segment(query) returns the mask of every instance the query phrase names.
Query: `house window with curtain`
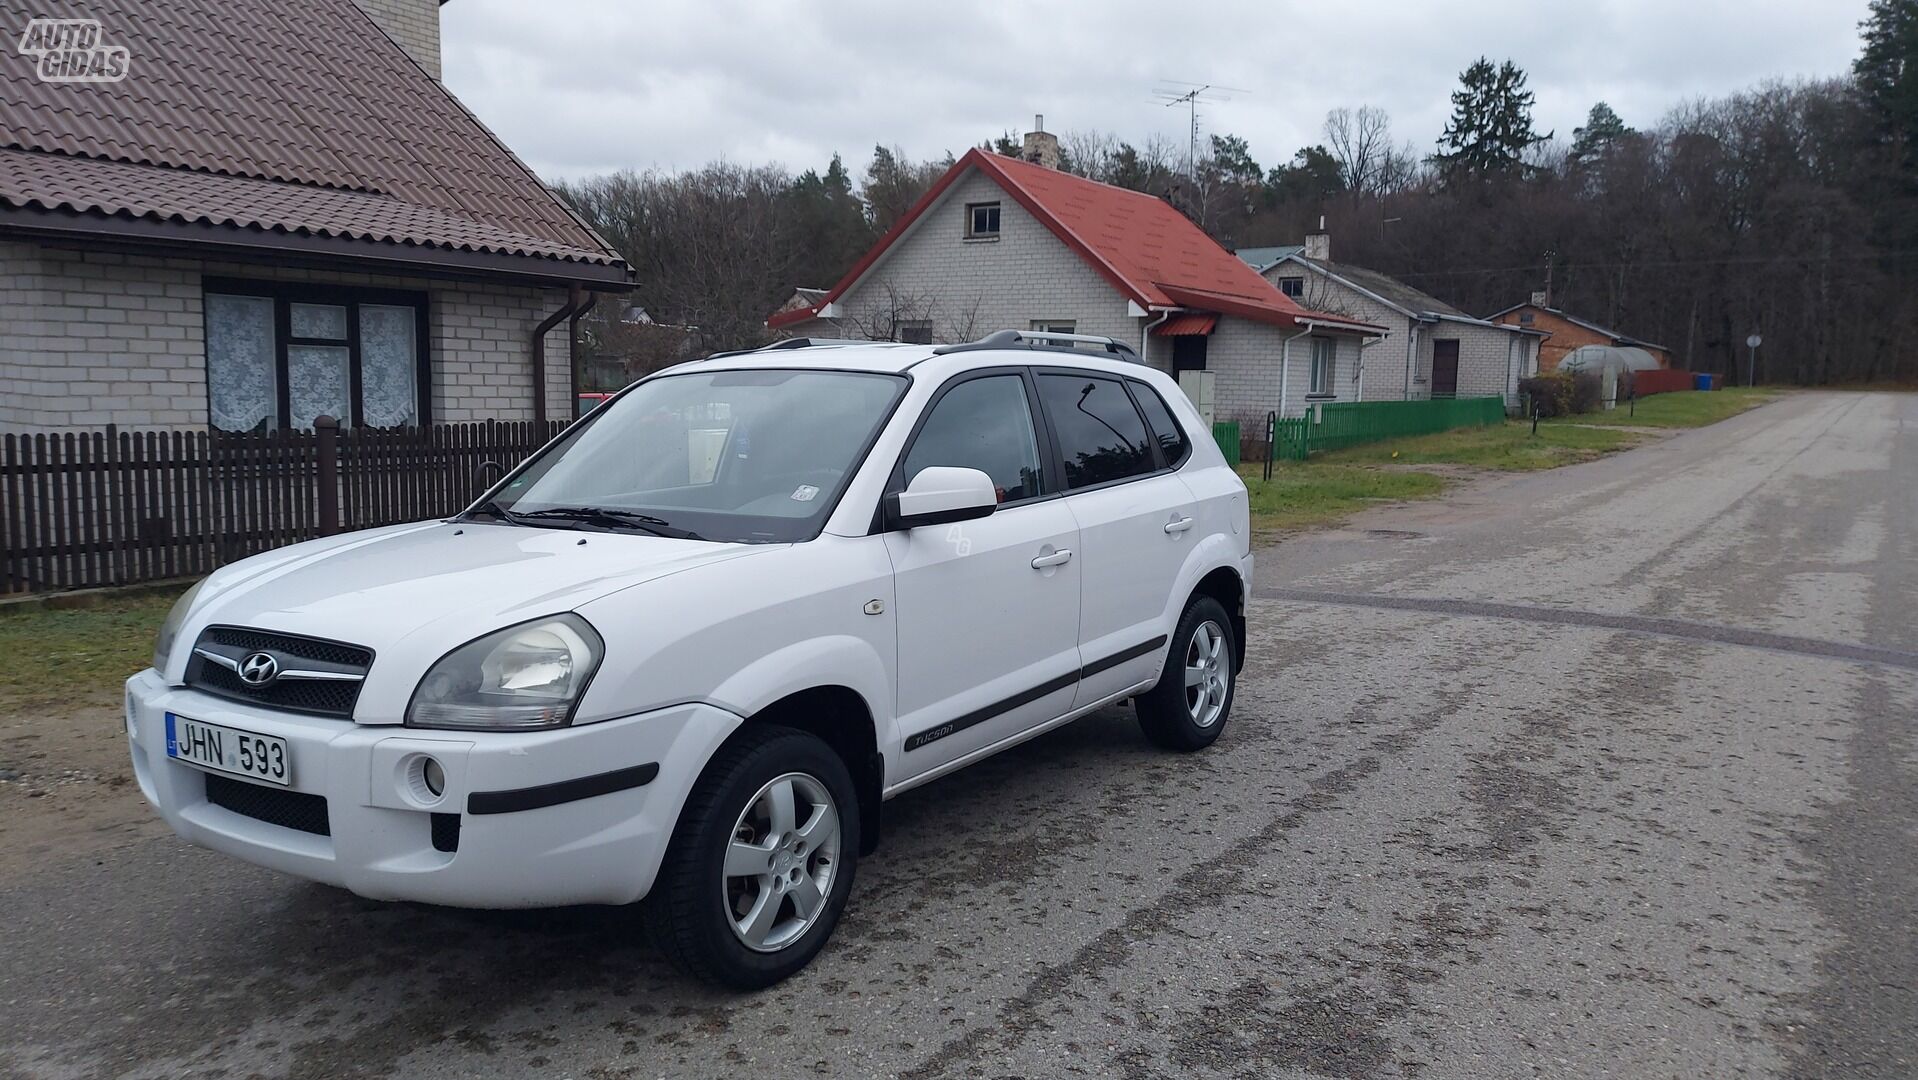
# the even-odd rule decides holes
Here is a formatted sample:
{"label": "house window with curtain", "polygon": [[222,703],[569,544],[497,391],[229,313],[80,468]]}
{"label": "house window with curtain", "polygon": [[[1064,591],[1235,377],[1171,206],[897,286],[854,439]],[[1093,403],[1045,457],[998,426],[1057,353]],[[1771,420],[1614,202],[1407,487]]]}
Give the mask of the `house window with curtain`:
{"label": "house window with curtain", "polygon": [[1309,394],[1313,396],[1331,396],[1334,392],[1335,359],[1336,341],[1328,337],[1312,337],[1311,342],[1311,361]]}
{"label": "house window with curtain", "polygon": [[319,415],[332,415],[344,425],[380,428],[421,426],[428,421],[428,343],[425,293],[354,289],[287,283],[208,279],[205,284],[204,308],[210,425],[225,431],[310,429]]}

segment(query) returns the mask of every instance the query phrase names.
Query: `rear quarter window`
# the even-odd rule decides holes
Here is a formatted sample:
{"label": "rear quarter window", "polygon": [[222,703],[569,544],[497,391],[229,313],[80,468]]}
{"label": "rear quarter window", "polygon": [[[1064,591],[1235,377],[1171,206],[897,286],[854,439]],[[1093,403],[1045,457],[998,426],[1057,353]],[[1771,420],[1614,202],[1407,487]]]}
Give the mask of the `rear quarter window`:
{"label": "rear quarter window", "polygon": [[1148,384],[1133,379],[1130,385],[1154,437],[1160,445],[1167,468],[1178,468],[1190,454],[1191,445],[1164,399]]}

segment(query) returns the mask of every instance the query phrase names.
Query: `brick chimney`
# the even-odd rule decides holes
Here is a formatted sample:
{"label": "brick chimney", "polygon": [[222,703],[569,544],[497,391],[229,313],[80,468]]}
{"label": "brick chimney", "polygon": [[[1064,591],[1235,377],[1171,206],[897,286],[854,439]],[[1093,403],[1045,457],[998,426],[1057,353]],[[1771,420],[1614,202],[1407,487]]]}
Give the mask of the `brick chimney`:
{"label": "brick chimney", "polygon": [[392,39],[397,43],[436,80],[441,78],[439,7],[444,0],[356,0],[359,7]]}
{"label": "brick chimney", "polygon": [[1022,160],[1057,170],[1062,166],[1062,155],[1058,137],[1044,131],[1044,119],[1042,114],[1035,116],[1034,129],[1023,136]]}

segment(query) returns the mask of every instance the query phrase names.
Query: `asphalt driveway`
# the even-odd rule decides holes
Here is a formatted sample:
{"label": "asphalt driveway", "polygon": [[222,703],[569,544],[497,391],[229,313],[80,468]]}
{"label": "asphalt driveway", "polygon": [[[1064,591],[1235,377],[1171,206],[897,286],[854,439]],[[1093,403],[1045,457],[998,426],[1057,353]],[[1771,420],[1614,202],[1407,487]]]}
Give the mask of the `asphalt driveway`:
{"label": "asphalt driveway", "polygon": [[1440,502],[1386,510],[1263,552],[1248,660],[1232,725],[1212,752],[1182,758],[1150,750],[1124,710],[1110,710],[894,801],[881,853],[862,864],[852,909],[832,946],[799,978],[758,996],[720,995],[682,981],[651,953],[628,912],[473,913],[368,903],[145,834],[0,880],[0,1075],[38,1077],[1352,1076],[1910,1076],[1918,1073],[1918,749],[1918,395],[1800,394],[1718,425],[1584,466],[1476,484]]}

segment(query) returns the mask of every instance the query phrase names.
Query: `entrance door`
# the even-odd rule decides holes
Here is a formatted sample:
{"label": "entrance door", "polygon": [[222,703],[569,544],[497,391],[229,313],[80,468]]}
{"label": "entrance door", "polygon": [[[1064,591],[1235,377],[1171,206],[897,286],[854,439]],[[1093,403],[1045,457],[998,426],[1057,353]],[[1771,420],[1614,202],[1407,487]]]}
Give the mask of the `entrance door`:
{"label": "entrance door", "polygon": [[1205,370],[1207,357],[1207,336],[1198,334],[1187,334],[1173,337],[1173,366],[1175,372],[1191,370]]}
{"label": "entrance door", "polygon": [[1435,339],[1433,343],[1434,348],[1431,396],[1437,398],[1456,397],[1458,376],[1459,342],[1455,339]]}

